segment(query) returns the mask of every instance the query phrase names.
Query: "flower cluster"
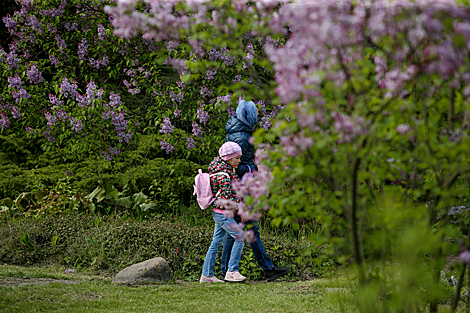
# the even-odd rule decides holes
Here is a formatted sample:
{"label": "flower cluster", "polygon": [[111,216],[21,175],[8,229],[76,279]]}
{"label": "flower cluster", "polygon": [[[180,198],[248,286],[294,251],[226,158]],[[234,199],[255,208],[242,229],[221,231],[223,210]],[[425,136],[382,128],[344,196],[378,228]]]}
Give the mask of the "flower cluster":
{"label": "flower cluster", "polygon": [[202,130],[199,125],[196,122],[192,122],[192,132],[195,136],[200,137],[202,136],[204,132]]}
{"label": "flower cluster", "polygon": [[166,116],[161,126],[160,133],[169,134],[167,133],[172,133],[174,131],[174,127],[171,123],[170,117]]}
{"label": "flower cluster", "polygon": [[169,154],[173,152],[174,151],[174,147],[170,144],[164,141],[165,140],[160,140],[160,145],[162,150],[165,150],[167,154]]}
{"label": "flower cluster", "polygon": [[86,38],[84,36],[81,41],[78,45],[78,55],[80,60],[86,60],[86,56],[88,53],[88,42]]}
{"label": "flower cluster", "polygon": [[38,84],[42,82],[43,78],[41,73],[38,68],[36,64],[31,64],[28,69],[27,72],[27,76],[30,82],[36,84]]}
{"label": "flower cluster", "polygon": [[64,77],[61,83],[60,88],[60,93],[66,97],[70,97],[71,99],[75,99],[75,98],[78,94],[77,89],[79,88],[78,87],[75,80],[72,82],[69,81],[68,78]]}
{"label": "flower cluster", "polygon": [[195,147],[194,144],[195,143],[192,137],[190,136],[189,135],[186,141],[186,147],[191,150],[192,149]]}

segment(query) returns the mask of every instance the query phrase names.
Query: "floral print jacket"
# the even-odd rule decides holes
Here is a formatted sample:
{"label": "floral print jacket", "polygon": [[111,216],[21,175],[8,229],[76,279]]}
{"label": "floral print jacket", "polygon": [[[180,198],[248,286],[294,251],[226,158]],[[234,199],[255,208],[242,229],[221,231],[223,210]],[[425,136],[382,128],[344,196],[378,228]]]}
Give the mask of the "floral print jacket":
{"label": "floral print jacket", "polygon": [[[238,202],[235,192],[232,187],[232,182],[239,180],[234,168],[228,163],[218,156],[213,159],[208,168],[209,174],[213,174],[219,172],[224,172],[228,174],[232,178],[230,179],[225,175],[222,174],[213,176],[211,178],[211,185],[213,194],[216,195],[219,191],[221,191],[217,197],[217,199],[224,199],[233,201]],[[217,205],[215,200],[211,205],[212,209],[223,209],[225,208]]]}

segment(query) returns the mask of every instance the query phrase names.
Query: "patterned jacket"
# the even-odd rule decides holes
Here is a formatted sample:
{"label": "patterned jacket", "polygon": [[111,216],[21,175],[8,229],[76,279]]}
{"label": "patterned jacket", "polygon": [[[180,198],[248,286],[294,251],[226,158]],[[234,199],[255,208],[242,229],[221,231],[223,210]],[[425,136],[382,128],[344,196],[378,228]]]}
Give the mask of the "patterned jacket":
{"label": "patterned jacket", "polygon": [[[216,199],[224,199],[233,201],[238,202],[235,192],[232,187],[232,182],[239,180],[238,176],[235,171],[233,167],[217,155],[210,164],[208,168],[209,174],[213,174],[219,172],[224,172],[230,175],[231,179],[230,179],[225,175],[216,175],[211,177],[211,185],[213,194],[216,195],[219,191],[221,191]],[[224,208],[216,205],[216,201],[215,200],[211,206],[212,209],[219,209],[223,210]]]}

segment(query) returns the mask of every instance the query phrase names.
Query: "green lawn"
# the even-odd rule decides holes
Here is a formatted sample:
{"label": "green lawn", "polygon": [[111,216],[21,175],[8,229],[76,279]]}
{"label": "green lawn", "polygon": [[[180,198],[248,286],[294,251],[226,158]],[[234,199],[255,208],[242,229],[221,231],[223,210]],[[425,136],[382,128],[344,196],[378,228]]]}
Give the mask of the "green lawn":
{"label": "green lawn", "polygon": [[[27,268],[12,266],[0,266],[0,295],[0,312],[179,312],[287,312],[355,312],[351,294],[343,287],[347,285],[347,280],[323,279],[299,282],[260,283],[256,282],[237,284],[226,283],[220,284],[201,284],[194,282],[174,282],[167,284],[136,287],[118,286],[111,284],[111,279],[87,274],[64,274],[62,268]],[[40,278],[73,280],[74,284],[54,282],[44,285],[5,286],[6,282],[30,281],[34,280],[38,282]]]}
{"label": "green lawn", "polygon": [[[90,272],[80,272],[73,274],[64,274],[64,268],[56,267],[41,268],[0,265],[0,312],[155,312],[176,312],[180,313],[215,312],[290,312],[298,313],[309,312],[358,312],[348,275],[344,275],[339,278],[318,279],[309,281],[264,283],[259,281],[235,284],[228,283],[218,284],[200,284],[196,282],[173,281],[169,283],[132,287],[111,284],[111,277],[96,276]],[[440,306],[439,312],[450,312],[450,306]],[[464,307],[456,312],[465,312]],[[48,284],[40,284],[47,280]]]}

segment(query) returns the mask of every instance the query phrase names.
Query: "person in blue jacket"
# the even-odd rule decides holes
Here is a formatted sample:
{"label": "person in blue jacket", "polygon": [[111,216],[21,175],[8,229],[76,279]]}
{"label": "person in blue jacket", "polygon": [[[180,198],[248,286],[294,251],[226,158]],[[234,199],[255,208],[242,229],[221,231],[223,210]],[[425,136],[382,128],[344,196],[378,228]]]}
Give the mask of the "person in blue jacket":
{"label": "person in blue jacket", "polygon": [[[248,141],[254,131],[258,120],[256,105],[251,101],[240,100],[236,112],[236,116],[231,117],[225,125],[226,135],[225,142],[236,142],[242,149],[242,155],[240,163],[235,171],[241,180],[246,173],[259,170],[254,162],[255,147]],[[253,230],[255,240],[250,246],[258,264],[264,271],[268,281],[272,281],[288,273],[289,269],[288,267],[281,268],[277,267],[267,255],[261,240],[259,230],[259,224],[255,221],[246,221],[247,226]],[[225,277],[232,248],[234,241],[232,237],[227,236],[224,244],[221,261],[221,265],[222,277]],[[241,222],[241,217],[235,214],[235,220],[237,223]]]}

